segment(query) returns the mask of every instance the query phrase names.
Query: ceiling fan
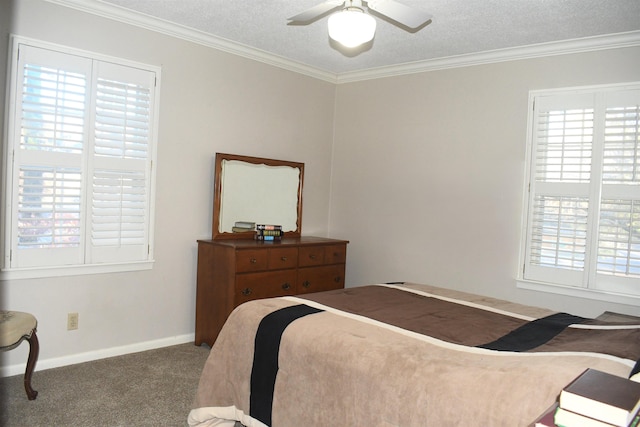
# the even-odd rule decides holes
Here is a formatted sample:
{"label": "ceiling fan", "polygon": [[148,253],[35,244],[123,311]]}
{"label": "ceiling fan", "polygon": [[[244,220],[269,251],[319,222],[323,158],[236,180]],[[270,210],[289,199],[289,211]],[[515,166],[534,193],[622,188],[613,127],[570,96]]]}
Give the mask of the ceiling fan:
{"label": "ceiling fan", "polygon": [[329,36],[333,39],[348,47],[355,47],[371,40],[375,32],[376,23],[372,16],[365,13],[365,2],[366,8],[390,19],[405,29],[414,30],[420,27],[432,19],[432,15],[418,9],[407,6],[393,0],[328,0],[289,18],[290,23],[309,24],[333,10],[341,8],[340,12],[332,14],[329,19]]}

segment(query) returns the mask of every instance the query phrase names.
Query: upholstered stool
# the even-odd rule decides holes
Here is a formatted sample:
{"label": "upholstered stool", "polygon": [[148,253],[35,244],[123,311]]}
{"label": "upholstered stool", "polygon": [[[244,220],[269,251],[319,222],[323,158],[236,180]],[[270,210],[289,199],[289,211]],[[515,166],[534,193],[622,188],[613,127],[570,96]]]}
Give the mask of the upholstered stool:
{"label": "upholstered stool", "polygon": [[28,313],[13,311],[0,311],[0,351],[6,351],[11,350],[19,346],[22,341],[26,339],[30,345],[30,350],[24,377],[24,386],[29,400],[36,399],[38,392],[32,389],[31,384],[31,377],[36,364],[39,352],[39,344],[36,333],[37,321],[35,317]]}

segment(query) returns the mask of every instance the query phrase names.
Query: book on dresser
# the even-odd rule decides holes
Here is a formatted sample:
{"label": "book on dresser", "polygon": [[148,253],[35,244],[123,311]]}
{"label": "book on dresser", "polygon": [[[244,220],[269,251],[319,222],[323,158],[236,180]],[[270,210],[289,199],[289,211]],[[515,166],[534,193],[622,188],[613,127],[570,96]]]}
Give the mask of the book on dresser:
{"label": "book on dresser", "polygon": [[247,229],[254,230],[256,225],[255,222],[245,221],[237,221],[234,223],[234,227],[242,228]]}
{"label": "book on dresser", "polygon": [[[560,425],[559,421],[560,417],[575,419],[578,416],[586,417],[585,423],[590,419],[602,422],[602,424],[591,423],[595,426],[609,426],[628,427],[633,423],[640,407],[640,383],[628,379],[592,369],[587,369],[561,391],[559,399],[559,409],[556,415],[556,424]],[[586,424],[566,424],[566,427],[577,425],[582,426]]]}
{"label": "book on dresser", "polygon": [[254,230],[253,228],[249,228],[241,227],[234,226],[233,228],[232,226],[232,232],[235,233],[240,233],[253,232]]}
{"label": "book on dresser", "polygon": [[256,231],[254,236],[255,240],[270,241],[280,241],[284,234],[281,225],[277,225],[257,224],[256,227]]}
{"label": "book on dresser", "polygon": [[232,226],[232,232],[236,233],[240,233],[253,232],[255,229],[255,224],[254,222],[244,221],[237,221],[234,224],[233,228]]}
{"label": "book on dresser", "polygon": [[269,224],[258,224],[255,226],[256,230],[282,230],[282,226],[281,225]]}

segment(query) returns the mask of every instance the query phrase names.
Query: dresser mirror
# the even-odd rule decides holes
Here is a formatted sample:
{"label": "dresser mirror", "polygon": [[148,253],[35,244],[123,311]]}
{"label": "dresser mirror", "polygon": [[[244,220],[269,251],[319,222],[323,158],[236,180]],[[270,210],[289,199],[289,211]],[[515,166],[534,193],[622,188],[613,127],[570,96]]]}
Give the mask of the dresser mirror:
{"label": "dresser mirror", "polygon": [[233,231],[237,222],[251,222],[257,224],[266,224],[281,225],[285,237],[299,237],[301,233],[302,211],[302,196],[304,169],[304,163],[229,154],[216,153],[215,165],[213,219],[213,239],[253,239],[254,231],[242,232]]}

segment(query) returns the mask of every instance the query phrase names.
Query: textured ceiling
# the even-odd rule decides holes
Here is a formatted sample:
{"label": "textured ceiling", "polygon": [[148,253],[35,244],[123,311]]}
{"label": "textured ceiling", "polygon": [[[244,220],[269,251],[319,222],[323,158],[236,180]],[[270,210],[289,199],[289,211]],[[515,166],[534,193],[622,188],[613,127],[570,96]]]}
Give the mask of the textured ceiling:
{"label": "textured ceiling", "polygon": [[[308,25],[288,25],[287,18],[322,2],[315,0],[82,0],[84,4],[114,5],[173,23],[281,57],[323,71],[336,74],[362,71],[382,67],[524,46],[613,34],[640,31],[640,0],[399,0],[404,4],[427,11],[433,15],[432,22],[412,34],[379,17],[374,41],[359,51],[342,51],[327,37],[326,16]],[[632,36],[640,40],[638,33]]]}

